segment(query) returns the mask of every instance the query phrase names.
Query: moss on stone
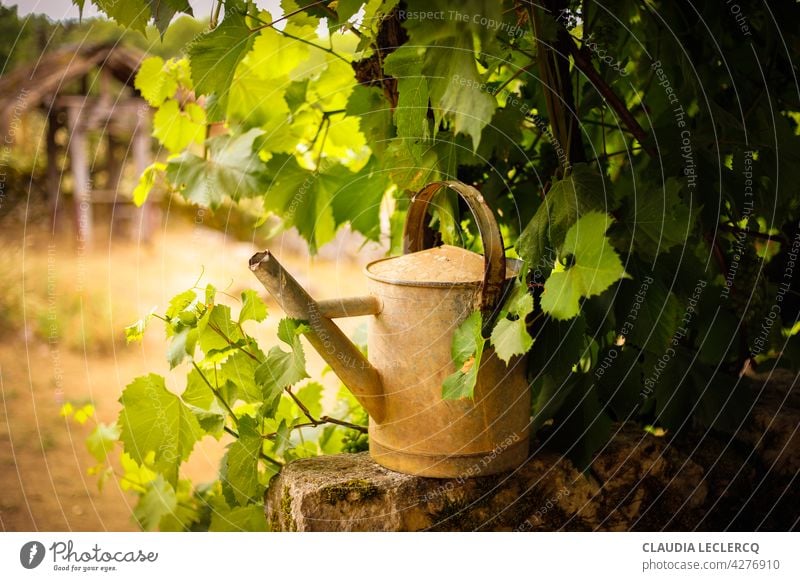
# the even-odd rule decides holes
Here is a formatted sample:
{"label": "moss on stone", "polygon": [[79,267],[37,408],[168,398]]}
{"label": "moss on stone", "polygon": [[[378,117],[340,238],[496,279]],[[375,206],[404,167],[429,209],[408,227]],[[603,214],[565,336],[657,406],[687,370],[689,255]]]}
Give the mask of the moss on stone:
{"label": "moss on stone", "polygon": [[286,488],[281,499],[281,505],[280,509],[283,516],[285,530],[294,532],[297,531],[297,526],[292,514],[291,502],[292,500],[288,488]]}
{"label": "moss on stone", "polygon": [[365,501],[379,496],[381,493],[380,489],[374,484],[364,479],[354,479],[343,483],[327,486],[321,489],[320,493],[322,500],[328,504],[333,505],[340,501],[353,502]]}

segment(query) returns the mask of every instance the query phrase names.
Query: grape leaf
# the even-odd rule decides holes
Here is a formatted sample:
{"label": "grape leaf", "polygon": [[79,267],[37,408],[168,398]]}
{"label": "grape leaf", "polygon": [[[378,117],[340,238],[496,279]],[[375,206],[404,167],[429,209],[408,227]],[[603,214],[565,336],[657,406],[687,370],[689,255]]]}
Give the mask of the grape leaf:
{"label": "grape leaf", "polygon": [[162,39],[172,19],[176,13],[181,12],[185,13],[189,15],[194,15],[188,0],[149,0],[149,5],[154,22],[162,38]]}
{"label": "grape leaf", "polygon": [[162,174],[166,168],[166,164],[159,162],[155,162],[146,168],[140,177],[132,194],[132,198],[134,203],[137,207],[141,207],[146,201],[155,185],[158,176]]}
{"label": "grape leaf", "polygon": [[244,339],[240,329],[232,320],[230,314],[230,306],[217,304],[204,315],[198,323],[199,339],[199,343],[203,352],[207,354],[214,350],[224,350],[231,346],[231,342],[235,344]]}
{"label": "grape leaf", "polygon": [[359,129],[373,153],[381,155],[385,152],[389,139],[393,136],[392,117],[392,111],[382,92],[375,88],[358,85],[351,94],[346,107],[346,115],[358,118]]}
{"label": "grape leaf", "polygon": [[517,281],[513,291],[509,297],[492,332],[490,339],[498,357],[508,364],[512,357],[523,354],[528,352],[533,344],[533,339],[527,331],[526,318],[533,310],[533,297],[527,290],[527,285]]}
{"label": "grape leaf", "polygon": [[398,80],[398,104],[394,111],[394,120],[397,127],[397,137],[415,140],[427,140],[429,136],[429,123],[427,114],[429,105],[429,95],[428,82],[422,71],[424,50],[417,47],[401,46],[384,60],[384,71]]}
{"label": "grape leaf", "polygon": [[227,107],[228,95],[238,64],[250,50],[253,44],[253,36],[246,22],[244,6],[240,2],[227,1],[224,19],[217,27],[197,37],[187,48],[191,70],[191,75],[197,94],[215,95],[214,102],[207,107],[210,120],[214,122],[223,120]]}
{"label": "grape leaf", "polygon": [[278,397],[285,387],[290,386],[308,377],[305,367],[305,357],[302,345],[300,341],[300,335],[308,330],[307,326],[294,319],[287,318],[280,320],[278,334],[280,339],[291,347],[291,352],[285,352],[278,347],[273,347],[268,353],[265,361],[255,371],[255,381],[261,386],[263,394],[263,400],[268,402]]}
{"label": "grape leaf", "polygon": [[267,190],[267,185],[264,164],[254,152],[253,141],[263,133],[258,129],[252,129],[241,135],[237,136],[222,135],[208,140],[209,153],[208,160],[188,152],[168,160],[166,171],[167,178],[173,185],[179,188],[184,198],[193,203],[214,208],[218,207],[225,195],[235,200],[262,194]]}
{"label": "grape leaf", "polygon": [[633,239],[633,250],[644,258],[654,259],[658,254],[666,252],[675,246],[686,242],[699,209],[691,210],[681,199],[679,195],[681,184],[677,178],[668,178],[663,189],[642,187],[640,194],[630,198],[627,202],[621,222],[627,228],[629,239]]}
{"label": "grape leaf", "polygon": [[610,196],[606,194],[607,186],[601,175],[584,164],[575,164],[569,176],[554,183],[533,218],[520,235],[516,247],[518,254],[532,267],[542,266],[542,261],[548,256],[548,244],[552,248],[558,247],[563,241],[569,228],[585,213],[595,210],[605,210]]}
{"label": "grape leaf", "polygon": [[[219,381],[236,388],[231,393],[235,395],[248,403],[255,403],[263,400],[263,395],[260,386],[256,383],[255,376],[256,370],[260,364],[259,360],[264,358],[260,350],[254,345],[249,345],[247,350],[250,355],[241,350],[237,350],[223,362],[218,371]],[[228,396],[226,401],[232,401],[232,397]],[[256,356],[256,360],[249,355]]]}
{"label": "grape leaf", "polygon": [[170,365],[170,369],[174,368],[182,362],[187,355],[192,355],[194,351],[197,340],[197,330],[189,327],[184,327],[174,334],[167,352],[167,359]]}
{"label": "grape leaf", "polygon": [[124,27],[129,28],[145,33],[147,24],[151,16],[149,2],[145,0],[93,0],[97,7]]}
{"label": "grape leaf", "polygon": [[134,515],[142,528],[149,531],[158,527],[162,519],[172,514],[175,510],[177,506],[177,498],[175,490],[171,484],[165,480],[163,476],[159,473],[154,480],[147,485],[146,490],[140,497],[137,505],[134,510]]}
{"label": "grape leaf", "polygon": [[616,304],[620,324],[619,331],[624,333],[627,341],[643,349],[659,354],[665,351],[672,339],[680,323],[682,308],[678,299],[662,281],[654,276],[640,275],[633,280],[626,281],[621,285],[618,302]]}
{"label": "grape leaf", "polygon": [[119,427],[114,423],[109,425],[99,422],[86,439],[86,445],[88,450],[97,461],[99,463],[104,463],[109,453],[114,447],[116,443],[119,439],[120,433]]}
{"label": "grape leaf", "polygon": [[172,297],[169,302],[165,314],[166,318],[169,320],[176,318],[194,302],[197,298],[195,291],[190,289]]}
{"label": "grape leaf", "polygon": [[136,461],[142,463],[149,452],[154,452],[154,468],[167,476],[170,482],[176,482],[179,462],[187,459],[196,442],[202,435],[202,431],[196,419],[180,398],[166,389],[163,377],[154,374],[137,378],[125,388],[120,399],[123,406],[118,421],[120,428],[120,439],[123,443],[125,451]]}
{"label": "grape leaf", "polygon": [[380,209],[384,194],[390,184],[388,174],[382,170],[377,158],[371,158],[370,162],[360,171],[356,175],[349,172],[340,176],[342,185],[332,194],[331,201],[333,216],[337,226],[349,222],[354,230],[360,232],[368,239],[377,241],[380,236]]}
{"label": "grape leaf", "polygon": [[458,399],[472,397],[476,383],[486,340],[482,337],[482,319],[480,311],[475,311],[468,316],[459,326],[453,334],[451,356],[457,370],[445,379],[442,386],[442,399]]}
{"label": "grape leaf", "polygon": [[483,128],[491,121],[497,103],[495,97],[480,87],[483,82],[478,72],[473,49],[472,39],[467,34],[442,40],[426,49],[425,72],[430,84],[430,99],[437,122],[447,115],[452,115],[454,119],[454,133],[464,133],[471,137],[474,151],[478,149]]}
{"label": "grape leaf", "polygon": [[242,301],[242,307],[239,314],[238,321],[240,324],[251,319],[257,322],[262,322],[267,316],[267,308],[264,302],[255,290],[247,289],[241,293]]}
{"label": "grape leaf", "polygon": [[205,138],[206,124],[206,118],[204,110],[199,106],[193,103],[187,103],[182,111],[175,100],[167,100],[156,112],[153,119],[153,136],[172,153],[179,152],[193,143],[202,144]]}
{"label": "grape leaf", "polygon": [[258,473],[259,457],[262,447],[262,439],[255,419],[245,415],[240,418],[238,425],[238,439],[230,445],[226,459],[227,468],[226,475],[226,481],[233,493],[236,502],[240,505],[245,505],[261,496],[264,487],[259,482]]}
{"label": "grape leaf", "polygon": [[210,532],[264,532],[268,531],[267,522],[265,518],[263,505],[257,504],[242,506],[231,508],[225,507],[225,509],[215,508],[212,513],[209,529]]}
{"label": "grape leaf", "polygon": [[541,300],[542,310],[560,321],[578,316],[580,309],[580,299],[600,294],[626,274],[619,257],[607,240],[605,233],[610,223],[610,218],[605,214],[597,212],[590,212],[578,220],[568,231],[560,253],[562,258],[571,259],[571,264],[565,265],[559,261],[545,284]]}
{"label": "grape leaf", "polygon": [[165,62],[161,57],[153,56],[143,60],[135,77],[134,86],[151,106],[156,107],[161,106],[164,101],[174,96],[177,89],[177,80],[171,75],[165,74]]}

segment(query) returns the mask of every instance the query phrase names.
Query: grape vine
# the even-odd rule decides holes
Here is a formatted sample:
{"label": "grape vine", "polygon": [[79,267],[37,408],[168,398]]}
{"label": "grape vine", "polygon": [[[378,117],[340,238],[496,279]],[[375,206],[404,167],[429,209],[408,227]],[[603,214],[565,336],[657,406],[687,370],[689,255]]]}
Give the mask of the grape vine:
{"label": "grape vine", "polygon": [[[409,197],[430,181],[455,178],[477,187],[498,217],[510,256],[525,263],[487,338],[480,317],[469,317],[456,334],[457,370],[443,385],[444,397],[469,397],[483,350],[493,348],[504,361],[526,354],[534,405],[532,420],[541,442],[564,450],[581,467],[609,439],[612,421],[637,421],[654,433],[672,433],[696,424],[722,430],[736,429],[750,405],[736,378],[748,366],[800,364],[797,288],[794,273],[799,248],[800,97],[788,47],[800,41],[797,32],[784,27],[796,17],[790,6],[740,1],[748,29],[723,16],[705,22],[698,15],[725,12],[712,0],[691,3],[547,0],[541,3],[426,0],[321,1],[283,0],[280,18],[262,9],[252,0],[217,1],[207,30],[187,45],[183,59],[145,59],[134,84],[155,111],[153,134],[169,155],[145,171],[134,196],[141,204],[153,188],[166,188],[193,204],[215,208],[226,199],[252,198],[303,236],[314,253],[346,225],[373,241],[386,236],[396,254]],[[254,292],[247,292],[236,319],[210,287],[201,298],[195,288],[175,297],[163,315],[154,314],[127,329],[130,340],[139,339],[149,318],[159,316],[167,327],[169,365],[188,369],[185,392],[175,396],[158,375],[137,378],[122,395],[124,410],[115,426],[97,425],[89,444],[102,466],[115,441],[123,442],[123,480],[142,495],[136,513],[145,528],[263,529],[260,504],[267,481],[286,461],[314,454],[365,449],[364,415],[344,390],[337,419],[322,415],[319,385],[306,376],[302,344],[305,322],[284,319],[277,330],[282,345],[263,353],[244,326],[263,323],[267,310]],[[233,439],[216,483],[200,488],[180,477],[180,464],[203,435]],[[191,13],[190,1],[95,3],[121,25],[143,30],[151,18],[162,32],[176,12]],[[432,219],[442,241],[476,247],[472,217],[454,200],[441,200]],[[388,232],[381,224],[381,207],[391,209]],[[697,42],[699,24],[715,42]]]}

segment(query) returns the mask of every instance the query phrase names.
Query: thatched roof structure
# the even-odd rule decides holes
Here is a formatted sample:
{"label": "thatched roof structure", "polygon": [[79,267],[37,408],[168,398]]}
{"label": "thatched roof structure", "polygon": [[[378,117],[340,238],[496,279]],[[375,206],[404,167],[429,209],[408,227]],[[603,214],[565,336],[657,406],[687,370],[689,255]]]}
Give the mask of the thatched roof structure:
{"label": "thatched roof structure", "polygon": [[33,63],[18,68],[0,78],[0,127],[3,135],[11,117],[21,115],[25,110],[41,105],[49,109],[56,96],[73,81],[84,78],[96,68],[102,69],[122,83],[133,88],[134,77],[145,54],[137,49],[121,46],[117,44],[94,44],[66,47],[43,55]]}

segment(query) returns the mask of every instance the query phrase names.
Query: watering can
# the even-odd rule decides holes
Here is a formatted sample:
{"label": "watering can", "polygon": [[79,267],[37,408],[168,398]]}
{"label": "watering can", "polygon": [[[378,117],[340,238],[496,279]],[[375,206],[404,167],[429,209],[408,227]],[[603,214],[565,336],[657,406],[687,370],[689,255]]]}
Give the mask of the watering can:
{"label": "watering can", "polygon": [[[411,200],[404,230],[404,255],[373,261],[364,268],[370,295],[316,302],[268,251],[258,253],[250,259],[250,269],[290,317],[307,320],[311,330],[305,336],[369,413],[370,456],[382,466],[403,473],[427,477],[456,478],[492,474],[517,468],[527,457],[531,404],[524,362],[519,357],[506,364],[489,347],[484,351],[472,399],[443,400],[441,383],[456,370],[451,355],[453,333],[473,311],[480,309],[489,321],[519,269],[518,261],[506,260],[501,233],[489,207],[476,189],[455,180],[428,184]],[[455,191],[465,200],[473,214],[483,241],[484,255],[448,245],[429,248],[433,236],[427,220],[428,204],[442,187]],[[343,333],[332,319],[368,315],[368,359]]]}

